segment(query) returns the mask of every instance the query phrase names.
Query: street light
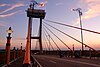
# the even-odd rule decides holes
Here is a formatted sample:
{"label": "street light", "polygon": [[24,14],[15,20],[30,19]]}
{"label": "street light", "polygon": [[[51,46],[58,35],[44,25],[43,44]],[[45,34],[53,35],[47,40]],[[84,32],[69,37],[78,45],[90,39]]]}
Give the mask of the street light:
{"label": "street light", "polygon": [[82,17],[82,9],[80,8],[76,8],[78,9],[73,9],[73,11],[78,11],[80,20],[80,24],[81,30],[81,35],[82,47],[82,54],[80,55],[83,55],[83,49],[84,51],[83,42],[83,37],[82,26],[81,15]]}
{"label": "street light", "polygon": [[13,31],[10,26],[8,30],[7,29],[8,37],[10,37],[10,36]]}
{"label": "street light", "polygon": [[13,31],[12,30],[10,26],[8,30],[7,29],[8,36],[7,37],[6,50],[6,63],[9,64],[10,64],[10,43],[11,37],[10,36]]}
{"label": "street light", "polygon": [[20,56],[22,56],[22,44],[21,42],[20,52]]}
{"label": "street light", "polygon": [[73,57],[75,52],[74,47],[74,43],[73,45]]}
{"label": "street light", "polygon": [[21,44],[21,51],[22,49],[22,42]]}

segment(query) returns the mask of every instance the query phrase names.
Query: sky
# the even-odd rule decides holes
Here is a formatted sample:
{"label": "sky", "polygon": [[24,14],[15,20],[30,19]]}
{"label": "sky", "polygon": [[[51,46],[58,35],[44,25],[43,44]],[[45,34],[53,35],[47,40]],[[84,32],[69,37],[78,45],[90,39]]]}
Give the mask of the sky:
{"label": "sky", "polygon": [[[83,15],[82,16],[82,24],[83,28],[100,32],[100,18],[100,10],[99,12],[100,6],[100,0],[35,0],[39,3],[44,3],[45,5],[43,6],[35,5],[35,9],[41,9],[46,11],[46,15],[45,18],[46,19],[59,22],[62,23],[72,25],[78,27],[80,27],[79,23],[79,19],[78,12],[76,11],[72,11],[72,9],[81,8],[82,10]],[[31,4],[31,0],[0,0],[0,49],[4,49],[6,45],[6,38],[7,34],[6,30],[10,27],[12,27],[13,30],[11,42],[11,48],[16,47],[16,48],[20,48],[21,44],[21,42],[24,49],[26,45],[27,28],[28,26],[28,20],[27,13],[24,11],[28,9],[29,7],[30,2]],[[94,48],[95,49],[100,49],[100,35],[98,34],[88,32],[84,31],[83,32],[84,43],[85,43],[90,46]],[[47,23],[59,29],[81,41],[80,32],[80,30],[75,29],[59,25],[48,22]],[[75,49],[81,49],[81,44],[64,35],[57,31],[53,29],[48,26],[48,28],[49,28],[58,36],[72,49],[73,43],[75,47]],[[33,18],[32,27],[32,36],[37,36],[38,34],[39,23],[39,19]],[[63,45],[57,38],[48,31],[50,34],[54,39],[57,43],[60,48],[67,50],[68,48]],[[44,39],[44,33],[43,34],[43,48],[47,47],[46,42],[48,43],[48,41]],[[32,40],[32,49],[34,49],[36,45],[36,40]],[[56,47],[52,41],[50,40],[54,48],[56,48]],[[88,49],[86,46],[85,49]],[[44,20],[43,20],[43,21],[47,22]],[[42,30],[44,31],[44,29]]]}

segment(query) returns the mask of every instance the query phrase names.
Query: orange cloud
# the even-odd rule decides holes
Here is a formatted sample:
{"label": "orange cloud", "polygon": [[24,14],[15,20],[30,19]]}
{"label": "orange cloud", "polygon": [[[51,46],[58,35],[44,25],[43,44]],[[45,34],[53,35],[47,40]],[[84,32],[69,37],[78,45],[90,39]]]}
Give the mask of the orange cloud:
{"label": "orange cloud", "polygon": [[46,0],[42,2],[40,2],[38,7],[42,7],[45,6],[46,2],[47,4],[47,0]]}
{"label": "orange cloud", "polygon": [[82,0],[89,6],[87,7],[88,9],[84,14],[82,18],[84,19],[82,20],[86,19],[90,19],[93,18],[97,16],[100,16],[100,10],[99,12],[100,6],[100,0]]}
{"label": "orange cloud", "polygon": [[[13,5],[9,8],[1,12],[0,13],[1,14],[2,14],[8,11],[13,10],[13,9],[18,7],[25,6],[25,5],[21,3],[16,3],[18,4]],[[7,5],[5,4],[1,5],[3,6]]]}
{"label": "orange cloud", "polygon": [[1,7],[6,6],[10,6],[10,4],[0,4]]}
{"label": "orange cloud", "polygon": [[21,11],[20,9],[19,11],[18,11],[11,13],[3,15],[0,15],[0,18],[3,18],[11,16]]}
{"label": "orange cloud", "polygon": [[[80,2],[84,4],[82,5],[86,5],[87,3],[87,7],[84,8],[87,9],[85,13],[83,13],[82,18],[82,20],[86,20],[97,17],[98,16],[100,16],[100,9],[99,11],[100,7],[100,0],[81,0]],[[78,23],[79,25],[79,18],[74,21],[76,26]]]}

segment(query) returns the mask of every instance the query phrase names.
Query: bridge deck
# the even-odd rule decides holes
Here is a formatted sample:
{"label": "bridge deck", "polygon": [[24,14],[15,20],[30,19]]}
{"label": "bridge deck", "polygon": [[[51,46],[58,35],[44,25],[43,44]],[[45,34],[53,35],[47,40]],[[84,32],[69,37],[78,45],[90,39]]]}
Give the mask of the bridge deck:
{"label": "bridge deck", "polygon": [[[34,55],[34,57],[42,67],[67,67],[65,66],[70,67],[100,67],[100,62],[99,64],[100,60],[100,59],[96,60],[98,59],[87,59],[77,58],[79,59],[73,58],[69,58],[63,57],[65,58],[60,58],[56,56],[52,56],[38,55]],[[14,62],[13,62],[8,66],[5,67],[22,67],[23,57],[19,59]]]}
{"label": "bridge deck", "polygon": [[66,58],[61,58],[54,56],[51,57],[51,56],[37,55],[33,56],[35,57],[37,61],[41,64],[42,67],[100,67],[100,62],[99,64],[100,60],[91,59],[87,59],[77,58],[78,59],[74,58],[68,58],[64,57]]}

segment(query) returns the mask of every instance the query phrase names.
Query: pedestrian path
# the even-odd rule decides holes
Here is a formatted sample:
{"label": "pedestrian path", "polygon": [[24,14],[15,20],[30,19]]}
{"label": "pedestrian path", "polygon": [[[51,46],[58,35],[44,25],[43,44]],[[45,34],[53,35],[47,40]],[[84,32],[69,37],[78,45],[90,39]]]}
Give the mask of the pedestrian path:
{"label": "pedestrian path", "polygon": [[22,67],[23,63],[23,57],[20,57],[20,58],[16,60],[11,62],[10,65],[5,65],[2,67]]}

